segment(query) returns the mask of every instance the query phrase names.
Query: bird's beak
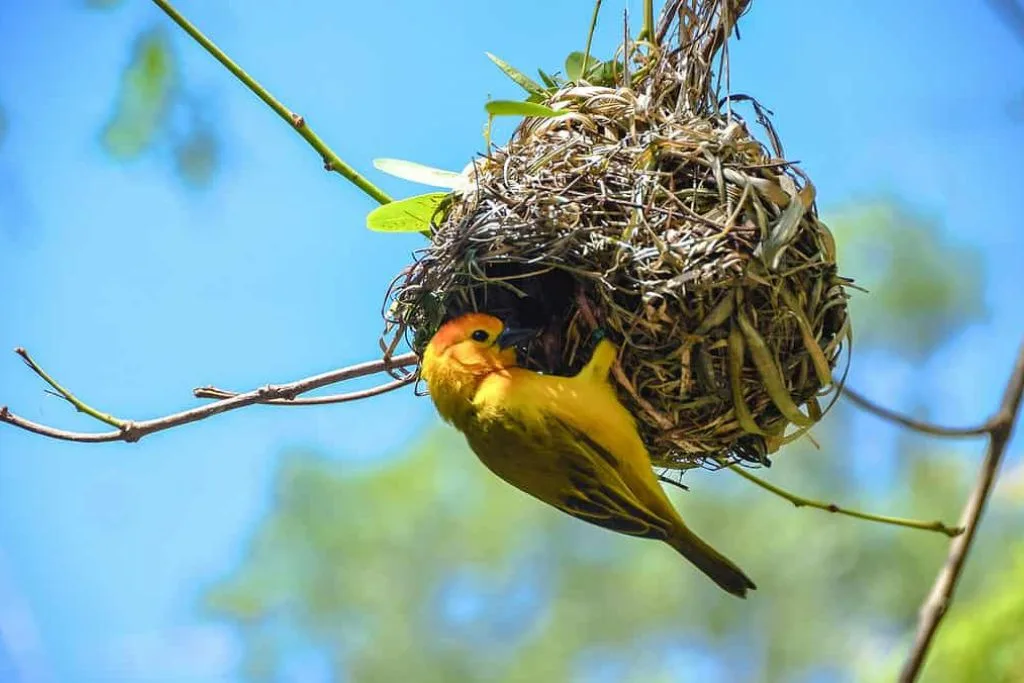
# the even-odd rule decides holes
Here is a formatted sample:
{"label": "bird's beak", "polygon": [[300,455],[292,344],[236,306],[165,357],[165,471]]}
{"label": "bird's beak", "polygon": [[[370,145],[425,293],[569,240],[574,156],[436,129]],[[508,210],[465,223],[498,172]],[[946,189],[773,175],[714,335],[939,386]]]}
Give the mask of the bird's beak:
{"label": "bird's beak", "polygon": [[505,328],[498,336],[496,342],[500,349],[504,349],[513,347],[534,337],[539,334],[539,330],[527,328]]}

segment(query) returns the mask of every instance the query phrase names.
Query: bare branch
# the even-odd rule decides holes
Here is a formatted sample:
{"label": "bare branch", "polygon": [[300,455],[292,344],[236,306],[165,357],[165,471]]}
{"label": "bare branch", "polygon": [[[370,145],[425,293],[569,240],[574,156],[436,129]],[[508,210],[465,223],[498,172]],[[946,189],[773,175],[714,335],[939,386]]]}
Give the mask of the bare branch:
{"label": "bare branch", "polygon": [[[384,394],[408,385],[414,383],[417,379],[416,375],[412,374],[407,377],[395,380],[388,383],[367,389],[340,394],[303,398],[269,400],[262,403],[268,405],[297,406],[323,405],[349,402]],[[197,398],[222,399],[235,397],[240,393],[208,386],[194,389],[192,394]]]}
{"label": "bare branch", "polygon": [[[150,434],[209,418],[215,415],[255,404],[294,400],[301,394],[347,380],[414,365],[418,362],[418,356],[412,352],[391,358],[362,363],[281,385],[268,385],[252,391],[233,395],[203,406],[158,418],[141,421],[125,420],[97,411],[75,397],[51,378],[22,348],[17,351],[30,367],[63,397],[81,411],[96,419],[117,427],[115,431],[93,433],[68,431],[36,423],[14,414],[6,406],[0,407],[0,421],[50,438],[87,443],[113,442],[117,441],[134,442]],[[360,393],[370,396],[385,392],[380,386]],[[412,378],[402,378],[385,390],[398,389],[398,382],[411,383]]]}
{"label": "bare branch", "polygon": [[858,392],[846,386],[842,386],[842,393],[859,407],[885,420],[893,422],[912,430],[938,437],[951,438],[977,437],[989,434],[991,430],[991,419],[980,425],[962,428],[958,427],[948,427],[935,424],[909,417],[879,405],[868,399]]}
{"label": "bare branch", "polygon": [[966,532],[952,541],[948,557],[920,611],[918,626],[913,645],[899,677],[900,683],[912,683],[917,680],[934,637],[951,603],[999,469],[1004,454],[1013,432],[1024,392],[1024,344],[1022,344],[999,409],[988,423],[989,441],[987,452],[976,484],[961,516],[961,524]]}

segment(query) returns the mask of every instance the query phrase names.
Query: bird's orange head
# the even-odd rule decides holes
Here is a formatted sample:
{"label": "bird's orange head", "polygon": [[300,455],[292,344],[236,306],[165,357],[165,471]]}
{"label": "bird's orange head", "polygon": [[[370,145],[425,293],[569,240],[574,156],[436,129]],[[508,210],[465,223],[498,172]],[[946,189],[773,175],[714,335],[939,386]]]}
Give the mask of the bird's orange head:
{"label": "bird's orange head", "polygon": [[535,330],[507,328],[499,318],[482,313],[469,313],[445,323],[432,338],[423,355],[420,374],[426,382],[439,412],[449,420],[457,410],[467,409],[481,381],[491,374],[517,365],[515,346],[536,334]]}

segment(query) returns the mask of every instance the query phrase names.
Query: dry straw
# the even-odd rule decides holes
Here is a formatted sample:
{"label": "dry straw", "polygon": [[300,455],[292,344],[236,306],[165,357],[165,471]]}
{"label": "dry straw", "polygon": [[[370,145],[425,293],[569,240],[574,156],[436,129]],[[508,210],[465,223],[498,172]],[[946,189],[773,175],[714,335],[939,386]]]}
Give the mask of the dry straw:
{"label": "dry straw", "polygon": [[[396,281],[390,294],[388,344],[406,335],[418,352],[443,320],[471,308],[495,312],[513,323],[541,326],[546,331],[525,351],[524,363],[543,372],[572,373],[586,361],[592,334],[599,325],[621,348],[617,381],[621,398],[637,417],[655,466],[680,469],[745,461],[768,463],[767,455],[820,419],[819,397],[834,389],[833,372],[844,340],[849,339],[846,280],[837,274],[834,240],[817,215],[813,185],[797,167],[787,161],[765,110],[750,97],[722,96],[720,84],[728,78],[727,39],[747,4],[746,0],[671,2],[661,18],[655,41],[623,41],[608,85],[594,85],[583,78],[548,91],[543,104],[562,115],[525,118],[507,145],[474,162],[470,189],[453,194],[436,216],[431,242]],[[770,146],[761,143],[732,107],[741,99],[752,108]]]}

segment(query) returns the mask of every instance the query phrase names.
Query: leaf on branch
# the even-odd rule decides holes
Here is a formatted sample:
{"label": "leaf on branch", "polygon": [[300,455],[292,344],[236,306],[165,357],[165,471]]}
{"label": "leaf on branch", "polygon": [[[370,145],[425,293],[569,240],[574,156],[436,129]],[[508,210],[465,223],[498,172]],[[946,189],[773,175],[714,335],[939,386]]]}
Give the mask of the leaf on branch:
{"label": "leaf on branch", "polygon": [[587,58],[584,53],[576,51],[569,54],[565,61],[565,67],[566,77],[573,82],[578,82],[582,79],[584,71],[584,61],[588,61],[588,66],[593,64],[596,60],[592,57]]}
{"label": "leaf on branch", "polygon": [[567,111],[559,111],[538,103],[532,102],[500,100],[494,100],[487,103],[484,108],[491,117],[502,116],[527,116],[549,118],[562,116],[568,113]]}
{"label": "leaf on branch", "polygon": [[581,52],[573,52],[566,58],[565,65],[566,77],[572,82],[579,82],[584,80],[594,85],[609,86],[616,84],[617,75],[624,70],[623,66],[615,60],[605,62],[591,55],[586,58],[586,71],[582,70],[585,54]]}
{"label": "leaf on branch", "polygon": [[142,33],[135,42],[131,61],[122,78],[113,115],[104,128],[102,135],[102,143],[107,152],[116,158],[127,159],[137,157],[151,145],[167,119],[172,104],[177,75],[168,37],[164,29],[156,28]]}
{"label": "leaf on branch", "polygon": [[548,89],[555,89],[561,86],[559,82],[558,83],[557,77],[552,76],[548,74],[544,71],[538,68],[538,73],[542,81]]}
{"label": "leaf on branch", "polygon": [[416,196],[391,202],[378,207],[367,215],[367,227],[371,230],[379,232],[419,232],[429,236],[431,231],[432,219],[444,201],[451,194],[443,192],[435,192]]}
{"label": "leaf on branch", "polygon": [[468,186],[467,178],[462,174],[451,171],[439,169],[410,161],[388,158],[379,158],[373,160],[374,167],[383,172],[402,179],[434,187],[440,187],[455,190],[463,190]]}
{"label": "leaf on branch", "polygon": [[539,84],[534,81],[525,74],[490,52],[485,52],[486,56],[496,65],[512,80],[530,94],[542,96],[545,94],[545,89]]}

